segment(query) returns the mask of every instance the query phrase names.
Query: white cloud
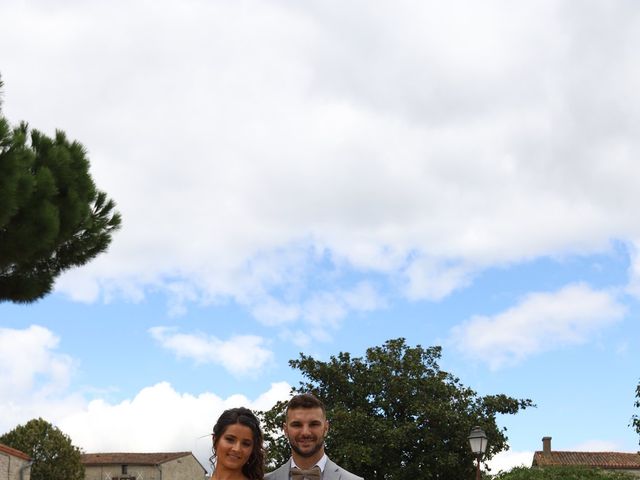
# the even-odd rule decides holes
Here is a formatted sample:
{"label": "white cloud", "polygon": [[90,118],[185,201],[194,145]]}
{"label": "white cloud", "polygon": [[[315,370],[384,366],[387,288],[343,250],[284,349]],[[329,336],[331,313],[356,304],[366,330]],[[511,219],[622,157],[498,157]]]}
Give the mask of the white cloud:
{"label": "white cloud", "polygon": [[452,330],[452,341],[460,351],[486,361],[493,368],[518,362],[529,356],[548,350],[568,345],[574,345],[586,342],[590,336],[623,317],[626,308],[610,292],[596,291],[584,284],[573,284],[551,293],[530,293],[517,305],[501,313],[491,316],[476,316]]}
{"label": "white cloud", "polygon": [[[252,1],[237,3],[163,0],[151,13],[143,1],[71,2],[52,11],[41,2],[2,2],[0,17],[13,19],[0,33],[2,44],[22,46],[3,55],[4,111],[14,123],[23,118],[48,133],[59,127],[88,146],[96,183],[117,201],[125,222],[109,251],[82,269],[71,270],[57,283],[57,290],[81,301],[107,300],[116,296],[139,302],[150,291],[168,293],[170,313],[181,315],[190,304],[232,299],[255,313],[265,324],[288,325],[314,316],[314,291],[300,287],[322,277],[321,291],[350,290],[364,275],[382,273],[391,286],[409,298],[437,300],[470,283],[478,269],[545,256],[607,251],[610,239],[639,239],[638,140],[634,127],[640,118],[640,103],[636,88],[640,75],[633,46],[640,38],[636,9],[591,2],[577,16],[571,2],[542,1],[516,7],[505,1],[428,3],[400,1],[390,5],[357,2],[348,7],[331,2]],[[344,303],[328,303],[324,316],[343,318]],[[56,81],[40,83],[45,73]]]}
{"label": "white cloud", "polygon": [[271,326],[287,324],[296,321],[300,316],[300,310],[299,306],[286,304],[273,298],[267,298],[252,308],[252,313],[255,318],[263,324]]}
{"label": "white cloud", "polygon": [[[284,341],[288,341],[300,348],[306,348],[311,344],[312,340],[311,331],[310,333],[308,329],[302,330],[284,329],[280,333],[279,338]],[[320,341],[325,341],[329,338],[325,333],[323,337],[318,335],[314,331],[313,333]],[[317,332],[321,334],[321,331]]]}
{"label": "white cloud", "polygon": [[589,440],[571,447],[570,451],[577,451],[600,452],[616,452],[625,451],[616,442],[600,440],[593,439],[595,440]]}
{"label": "white cloud", "polygon": [[234,336],[227,340],[221,340],[214,336],[201,333],[185,334],[177,332],[175,328],[159,326],[148,329],[151,335],[162,347],[171,351],[179,358],[189,358],[200,364],[205,363],[211,363],[220,365],[231,373],[236,375],[245,376],[258,375],[261,370],[273,360],[273,352],[264,347],[266,342],[263,338],[253,335],[244,335]]}
{"label": "white cloud", "polygon": [[[339,329],[344,318],[350,314],[375,310],[386,306],[386,298],[369,282],[362,281],[346,289],[339,289],[331,291],[324,291],[310,292],[303,303],[286,303],[270,297],[258,299],[252,310],[253,315],[262,323],[269,326],[277,326],[281,328],[281,338],[287,339],[300,346],[306,345],[312,340],[329,341],[333,331]],[[292,325],[298,322],[303,322],[304,329],[292,334]]]}
{"label": "white cloud", "polygon": [[78,395],[68,393],[67,389],[76,367],[76,362],[69,356],[57,351],[60,340],[53,332],[41,326],[33,325],[25,329],[0,328],[0,405],[0,431],[4,432],[22,422],[38,416],[55,416],[71,410],[82,404],[82,400]]}
{"label": "white cloud", "polygon": [[628,270],[628,277],[629,279],[626,288],[627,293],[637,298],[640,298],[640,243],[636,240],[628,243],[628,249],[630,260]]}
{"label": "white cloud", "polygon": [[[5,328],[0,328],[0,382],[1,390],[8,395],[20,396],[33,390],[46,391],[63,390],[68,384],[70,376],[73,370],[73,361],[69,356],[56,352],[60,339],[52,331],[37,325],[33,325],[24,330]],[[45,378],[44,382],[38,382],[40,377]]]}
{"label": "white cloud", "polygon": [[490,460],[489,459],[488,464],[491,470],[491,474],[496,474],[502,471],[506,472],[516,467],[522,466],[531,467],[534,453],[533,451],[514,451],[508,450],[499,453]]}
{"label": "white cloud", "polygon": [[407,297],[414,300],[423,299],[439,300],[447,296],[455,290],[466,286],[471,283],[471,273],[473,270],[471,267],[462,265],[446,265],[434,259],[420,258],[412,261],[405,271],[406,280],[405,293]]}
{"label": "white cloud", "polygon": [[361,282],[355,285],[354,288],[349,291],[342,292],[341,296],[343,301],[348,308],[361,312],[372,311],[383,308],[387,305],[386,299],[382,295],[373,285],[367,282]]}
{"label": "white cloud", "polygon": [[313,326],[325,329],[337,328],[341,320],[350,312],[363,312],[375,310],[384,306],[386,302],[380,293],[370,283],[360,282],[348,290],[322,291],[315,293],[308,299],[302,307],[301,316],[305,322]]}
{"label": "white cloud", "polygon": [[101,399],[92,401],[85,407],[59,419],[58,426],[71,437],[74,444],[90,453],[120,451],[143,452],[166,451],[192,451],[205,468],[211,470],[208,459],[211,453],[211,433],[213,425],[224,409],[242,406],[255,410],[268,410],[279,400],[288,399],[290,386],[284,382],[272,384],[270,388],[253,401],[238,393],[224,399],[213,393],[194,395],[176,392],[170,384],[162,382],[141,390],[131,399],[113,405]]}

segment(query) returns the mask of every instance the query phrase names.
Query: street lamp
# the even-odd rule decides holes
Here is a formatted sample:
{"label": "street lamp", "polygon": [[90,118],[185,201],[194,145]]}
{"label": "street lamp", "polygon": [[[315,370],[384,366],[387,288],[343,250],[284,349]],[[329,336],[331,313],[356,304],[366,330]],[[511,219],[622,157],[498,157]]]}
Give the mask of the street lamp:
{"label": "street lamp", "polygon": [[480,461],[482,456],[486,450],[487,446],[487,437],[483,429],[477,426],[472,429],[470,434],[468,437],[469,442],[472,452],[477,456],[477,462],[476,479],[480,480]]}

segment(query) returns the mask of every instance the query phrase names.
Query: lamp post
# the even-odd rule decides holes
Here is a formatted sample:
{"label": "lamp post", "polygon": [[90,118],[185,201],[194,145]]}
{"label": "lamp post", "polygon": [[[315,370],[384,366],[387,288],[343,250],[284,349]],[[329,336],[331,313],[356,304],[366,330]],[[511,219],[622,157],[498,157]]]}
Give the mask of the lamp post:
{"label": "lamp post", "polygon": [[480,462],[482,456],[486,450],[487,446],[487,437],[484,431],[479,427],[477,426],[472,429],[470,434],[468,437],[469,442],[472,452],[476,455],[477,459],[476,480],[480,480]]}

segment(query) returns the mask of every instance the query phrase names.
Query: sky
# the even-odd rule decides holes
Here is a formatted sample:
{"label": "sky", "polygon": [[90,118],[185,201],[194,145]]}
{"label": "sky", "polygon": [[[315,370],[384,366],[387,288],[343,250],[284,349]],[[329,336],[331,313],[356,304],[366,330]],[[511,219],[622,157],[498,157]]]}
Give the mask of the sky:
{"label": "sky", "polygon": [[493,471],[530,463],[544,436],[551,436],[553,450],[638,451],[639,437],[629,425],[639,379],[640,206],[640,61],[640,4],[631,0],[435,1],[146,0],[3,0],[0,4],[0,73],[4,82],[2,113],[15,126],[21,121],[51,136],[58,128],[87,148],[95,184],[116,202],[124,221],[108,251],[86,265],[61,275],[51,295],[29,306],[0,302],[0,433],[40,416],[56,425],[85,451],[191,451],[209,469],[210,431],[221,410],[234,406],[268,409],[303,379],[287,362],[303,353],[322,361],[345,351],[356,357],[388,340],[403,337],[409,346],[443,346],[440,366],[481,395],[502,393],[532,400],[538,406],[497,420],[508,436],[510,449],[492,460]]}

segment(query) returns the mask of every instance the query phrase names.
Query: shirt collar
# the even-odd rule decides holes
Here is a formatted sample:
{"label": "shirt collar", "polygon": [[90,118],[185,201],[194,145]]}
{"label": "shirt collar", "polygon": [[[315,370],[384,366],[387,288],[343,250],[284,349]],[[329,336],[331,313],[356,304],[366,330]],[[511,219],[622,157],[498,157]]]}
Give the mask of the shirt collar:
{"label": "shirt collar", "polygon": [[[314,466],[318,466],[323,473],[328,459],[326,452],[321,458]],[[292,456],[291,461],[291,468],[295,468],[294,467],[298,468]]]}

